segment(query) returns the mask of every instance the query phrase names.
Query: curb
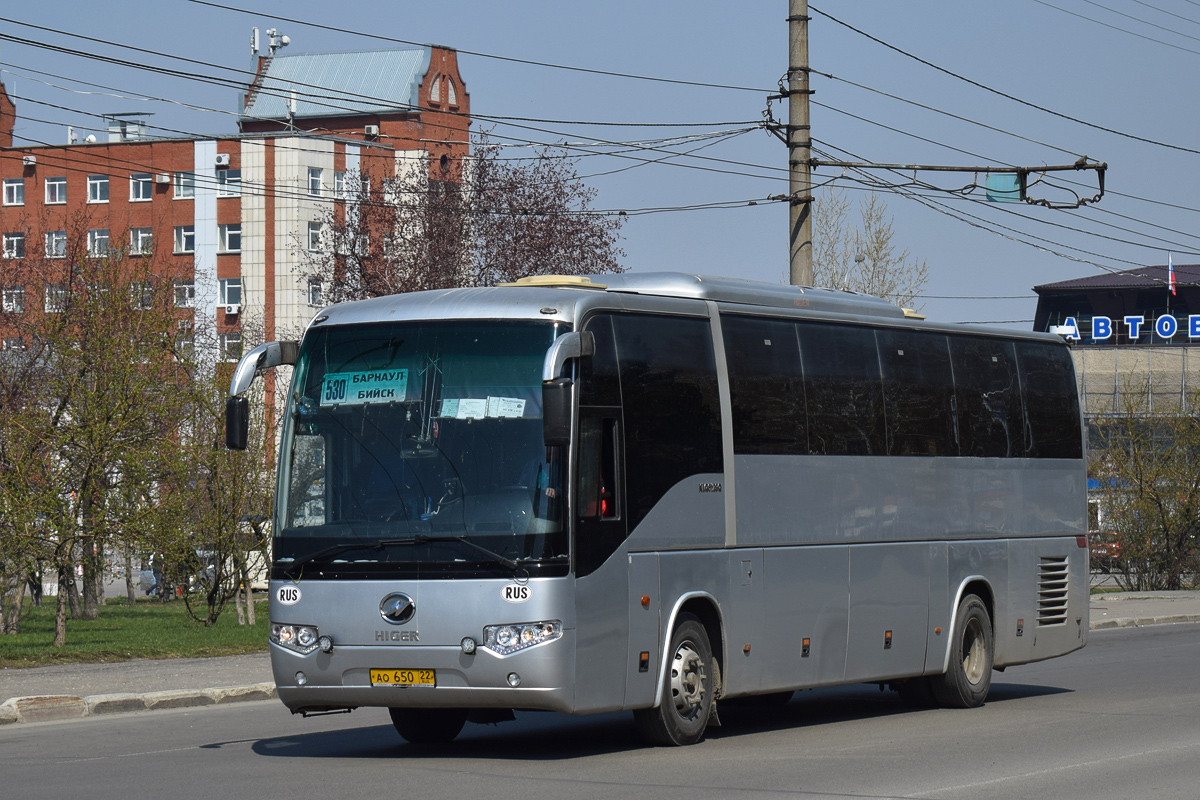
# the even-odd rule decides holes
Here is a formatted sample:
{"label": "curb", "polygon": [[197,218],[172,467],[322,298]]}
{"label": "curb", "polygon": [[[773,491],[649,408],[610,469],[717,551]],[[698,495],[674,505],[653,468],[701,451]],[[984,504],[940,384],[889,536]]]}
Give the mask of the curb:
{"label": "curb", "polygon": [[1189,615],[1176,615],[1153,617],[1145,617],[1135,618],[1131,617],[1108,619],[1089,623],[1091,630],[1154,626],[1172,624],[1200,622],[1200,614],[1191,614]]}
{"label": "curb", "polygon": [[180,690],[143,693],[115,693],[86,696],[54,695],[42,695],[11,698],[0,704],[0,724],[41,722],[122,713],[218,705],[239,702],[269,700],[277,697],[274,682],[266,682],[252,685],[192,690]]}

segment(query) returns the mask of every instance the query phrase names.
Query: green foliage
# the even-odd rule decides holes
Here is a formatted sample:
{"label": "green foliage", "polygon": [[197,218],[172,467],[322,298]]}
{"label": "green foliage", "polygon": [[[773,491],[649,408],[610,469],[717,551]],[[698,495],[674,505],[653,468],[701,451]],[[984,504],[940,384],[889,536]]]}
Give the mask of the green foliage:
{"label": "green foliage", "polygon": [[203,657],[265,651],[268,639],[268,627],[265,600],[258,600],[261,609],[256,626],[239,625],[227,617],[210,626],[201,626],[192,622],[183,603],[177,600],[162,604],[155,600],[141,601],[132,606],[127,603],[101,605],[97,620],[67,620],[68,639],[65,647],[51,647],[54,635],[54,603],[47,597],[40,607],[27,606],[19,635],[0,636],[0,668],[38,666],[47,664],[115,661],[138,658]]}
{"label": "green foliage", "polygon": [[[1101,499],[1102,527],[1114,533],[1119,552],[1101,565],[1124,588],[1132,590],[1176,590],[1195,585],[1200,574],[1200,420],[1188,414],[1147,413],[1132,399],[1121,414],[1093,423],[1100,427],[1095,440],[1103,443],[1103,450],[1093,449],[1092,474],[1104,489]],[[1145,397],[1145,393],[1127,392],[1128,397]]]}

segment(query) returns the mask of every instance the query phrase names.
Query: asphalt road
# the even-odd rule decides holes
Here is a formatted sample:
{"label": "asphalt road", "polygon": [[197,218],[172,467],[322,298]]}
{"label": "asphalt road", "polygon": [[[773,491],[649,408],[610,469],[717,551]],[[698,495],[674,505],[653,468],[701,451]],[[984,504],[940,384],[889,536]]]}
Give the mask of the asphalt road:
{"label": "asphalt road", "polygon": [[725,725],[697,746],[680,749],[642,748],[627,713],[577,719],[545,713],[519,713],[517,721],[494,726],[469,725],[455,744],[424,749],[401,742],[379,708],[309,720],[293,717],[274,701],[0,728],[0,773],[5,797],[124,799],[148,797],[223,799],[254,797],[539,798],[880,798],[1187,798],[1200,797],[1200,624],[1093,631],[1088,648],[1067,657],[995,674],[989,703],[977,710],[909,710],[892,694],[865,686],[803,692],[778,713],[723,709]]}

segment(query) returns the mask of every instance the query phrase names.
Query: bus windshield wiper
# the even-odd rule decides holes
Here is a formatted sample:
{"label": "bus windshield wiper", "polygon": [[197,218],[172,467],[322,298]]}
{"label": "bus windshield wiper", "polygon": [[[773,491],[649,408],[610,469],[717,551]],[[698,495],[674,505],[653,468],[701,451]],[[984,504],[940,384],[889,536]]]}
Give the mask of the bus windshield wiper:
{"label": "bus windshield wiper", "polygon": [[455,541],[464,544],[514,572],[520,569],[520,564],[516,561],[493,551],[473,541],[464,535],[454,536],[431,536],[421,535],[415,538],[425,541],[432,542]]}
{"label": "bus windshield wiper", "polygon": [[448,541],[459,542],[466,545],[515,573],[520,567],[518,562],[474,542],[465,536],[431,536],[423,534],[418,534],[410,537],[395,539],[387,539],[371,542],[344,543],[330,546],[305,556],[288,565],[286,569],[288,574],[293,574],[298,568],[328,556],[361,549],[380,551],[393,546],[406,546]]}
{"label": "bus windshield wiper", "polygon": [[363,549],[381,551],[389,547],[422,544],[430,540],[428,536],[419,535],[415,536],[397,539],[388,539],[371,542],[344,543],[330,546],[309,554],[287,565],[286,571],[290,574],[296,569],[320,559],[340,553]]}

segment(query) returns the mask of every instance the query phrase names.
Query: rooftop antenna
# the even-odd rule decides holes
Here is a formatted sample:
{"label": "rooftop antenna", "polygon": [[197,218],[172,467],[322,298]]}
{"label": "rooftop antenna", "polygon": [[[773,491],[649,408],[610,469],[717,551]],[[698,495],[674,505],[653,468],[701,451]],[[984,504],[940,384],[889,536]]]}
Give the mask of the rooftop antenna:
{"label": "rooftop antenna", "polygon": [[253,56],[258,54],[260,50],[259,31],[259,27],[253,26],[250,40],[251,46],[251,55]]}
{"label": "rooftop antenna", "polygon": [[265,31],[268,38],[268,57],[273,56],[278,48],[285,47],[290,43],[290,37],[279,34],[276,28],[270,28]]}

